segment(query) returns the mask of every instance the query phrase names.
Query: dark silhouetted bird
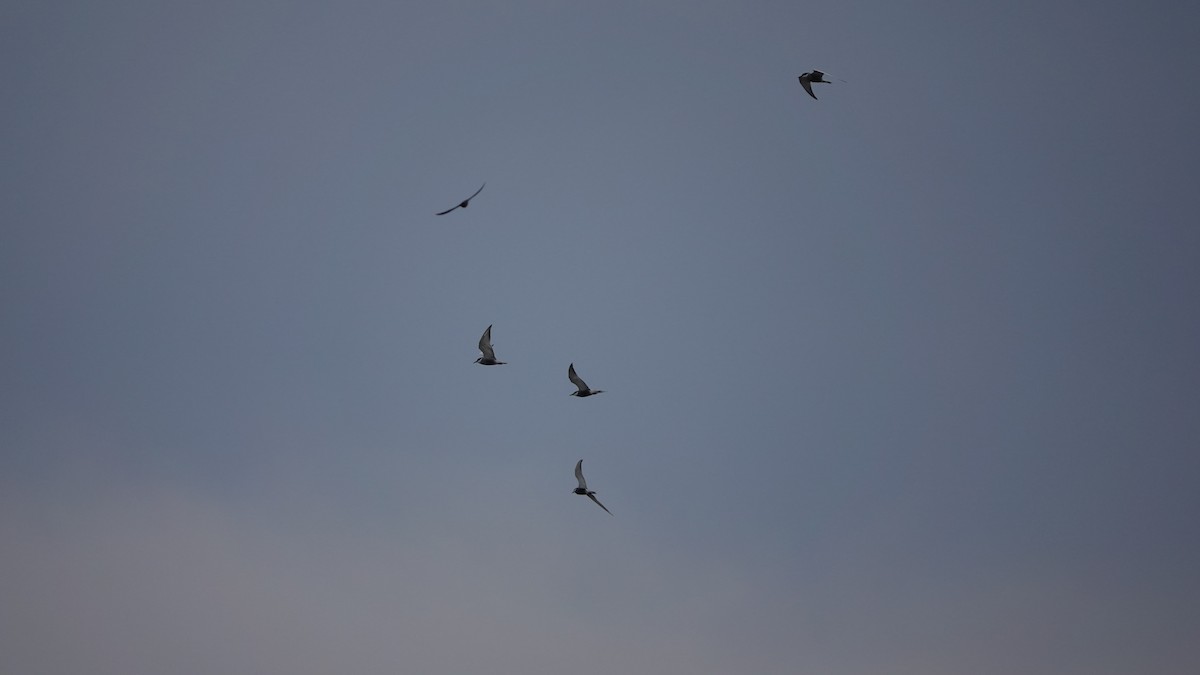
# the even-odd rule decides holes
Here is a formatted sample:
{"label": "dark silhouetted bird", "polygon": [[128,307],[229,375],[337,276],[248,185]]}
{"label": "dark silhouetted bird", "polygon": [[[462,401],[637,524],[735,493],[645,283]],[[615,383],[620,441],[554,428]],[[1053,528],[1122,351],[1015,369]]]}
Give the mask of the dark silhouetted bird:
{"label": "dark silhouetted bird", "polygon": [[814,71],[803,73],[798,78],[801,85],[810,96],[817,100],[810,83],[830,83],[824,77],[825,73],[815,69]]}
{"label": "dark silhouetted bird", "polygon": [[491,342],[491,333],[492,327],[490,324],[481,337],[478,346],[483,355],[474,362],[483,365],[503,365],[507,362],[498,361],[495,356]]}
{"label": "dark silhouetted bird", "polygon": [[467,208],[471,200],[480,193],[486,184],[486,181],[475,193],[455,206],[442,212],[435,214],[439,216],[447,214],[458,208]]}
{"label": "dark silhouetted bird", "polygon": [[572,363],[569,367],[568,376],[571,382],[578,388],[578,392],[571,392],[571,396],[585,397],[601,393],[603,393],[603,390],[596,390],[590,389],[584,381],[577,375]]}
{"label": "dark silhouetted bird", "polygon": [[578,482],[578,486],[573,492],[578,495],[586,496],[612,516],[611,512],[595,497],[596,493],[587,489],[587,485],[582,472],[582,459],[580,459],[575,468],[575,475]]}

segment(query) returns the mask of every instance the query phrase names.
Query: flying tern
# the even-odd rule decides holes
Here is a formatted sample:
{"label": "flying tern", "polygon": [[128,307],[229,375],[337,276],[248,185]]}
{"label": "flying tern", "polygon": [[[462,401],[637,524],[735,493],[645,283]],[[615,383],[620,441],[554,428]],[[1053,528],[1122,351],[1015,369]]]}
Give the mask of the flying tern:
{"label": "flying tern", "polygon": [[829,83],[829,80],[824,79],[824,72],[817,70],[801,74],[798,78],[800,83],[807,93],[816,100],[817,98],[813,92],[811,83]]}
{"label": "flying tern", "polygon": [[475,193],[455,206],[436,214],[437,216],[445,215],[458,208],[468,208],[470,201],[481,192],[486,183],[486,181]]}
{"label": "flying tern", "polygon": [[595,496],[596,493],[587,489],[587,485],[582,472],[582,459],[580,459],[575,468],[575,473],[578,483],[578,487],[573,492],[578,495],[587,496],[601,508],[611,515],[611,513]]}
{"label": "flying tern", "polygon": [[579,390],[570,394],[572,396],[585,397],[601,393],[603,393],[603,390],[596,390],[590,389],[584,381],[577,375],[572,363],[569,367],[568,374],[569,379]]}
{"label": "flying tern", "polygon": [[490,324],[481,337],[478,346],[483,355],[474,362],[483,365],[503,365],[507,362],[498,361],[495,356],[491,342],[491,331],[492,327]]}

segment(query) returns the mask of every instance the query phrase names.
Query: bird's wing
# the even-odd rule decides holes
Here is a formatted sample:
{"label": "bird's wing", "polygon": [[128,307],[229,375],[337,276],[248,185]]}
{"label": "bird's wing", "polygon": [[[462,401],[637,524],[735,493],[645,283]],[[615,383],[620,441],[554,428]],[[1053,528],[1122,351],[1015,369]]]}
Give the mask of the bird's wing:
{"label": "bird's wing", "polygon": [[460,202],[459,204],[444,211],[436,214],[440,216],[447,214],[452,211],[458,208],[466,206],[468,202],[480,193],[486,184],[486,181],[476,192],[466,199]]}
{"label": "bird's wing", "polygon": [[817,98],[813,92],[809,79],[807,74],[799,76],[800,83],[804,89],[810,96],[816,100]]}
{"label": "bird's wing", "polygon": [[495,359],[494,352],[491,343],[491,332],[492,326],[490,325],[484,332],[479,342],[479,348],[486,358]]}
{"label": "bird's wing", "polygon": [[593,494],[589,493],[587,496],[601,508],[611,515],[613,515]]}
{"label": "bird's wing", "polygon": [[587,488],[586,482],[583,476],[582,469],[582,458],[577,463],[575,470],[575,475],[577,479],[579,488],[586,490]]}
{"label": "bird's wing", "polygon": [[825,74],[824,71],[814,70],[810,73],[812,81],[822,81]]}
{"label": "bird's wing", "polygon": [[585,392],[589,390],[589,388],[583,380],[577,376],[575,369],[573,367],[573,363],[569,367],[568,376],[571,382],[578,388],[580,392]]}

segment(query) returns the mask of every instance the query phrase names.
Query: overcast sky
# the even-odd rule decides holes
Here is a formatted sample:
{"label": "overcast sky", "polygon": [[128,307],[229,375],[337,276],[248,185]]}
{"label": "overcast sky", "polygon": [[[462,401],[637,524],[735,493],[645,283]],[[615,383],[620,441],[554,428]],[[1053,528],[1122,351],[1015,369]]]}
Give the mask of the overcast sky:
{"label": "overcast sky", "polygon": [[[5,2],[0,16],[0,672],[39,675],[729,673],[974,675],[1200,673],[1200,189],[1195,3],[693,2],[126,2]],[[572,491],[577,459],[611,516]],[[490,323],[500,367],[476,366],[478,337]],[[602,396],[571,398],[569,362]],[[805,95],[796,76],[817,67],[834,80]],[[434,217],[487,182],[469,208]]]}

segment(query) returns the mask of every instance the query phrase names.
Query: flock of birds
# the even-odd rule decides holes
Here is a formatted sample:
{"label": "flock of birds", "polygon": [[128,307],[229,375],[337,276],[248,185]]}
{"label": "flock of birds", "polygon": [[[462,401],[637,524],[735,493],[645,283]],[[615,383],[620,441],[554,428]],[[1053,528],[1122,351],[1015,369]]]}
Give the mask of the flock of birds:
{"label": "flock of birds", "polygon": [[[481,356],[475,360],[475,363],[486,366],[503,365],[507,363],[496,358],[491,336],[493,326],[489,325],[481,335],[478,345]],[[596,492],[588,489],[582,470],[582,458],[577,463],[574,470],[578,485],[573,491],[575,495],[586,496],[607,513],[612,514],[596,497]],[[569,395],[583,398],[603,393],[603,390],[591,389],[582,378],[577,375],[573,363],[568,366],[568,379],[578,389]],[[801,85],[811,98],[817,99],[812,88],[812,83],[831,83],[825,77],[825,72],[814,70],[801,74],[798,78]],[[486,185],[486,181],[473,194],[454,206],[436,214],[438,216],[446,215],[459,208],[466,209],[474,198],[480,194]]]}
{"label": "flock of birds", "polygon": [[[489,325],[480,338],[478,345],[481,355],[474,363],[487,366],[503,365],[507,363],[496,358],[491,338],[492,325]],[[568,366],[568,379],[576,386],[577,391],[571,392],[570,396],[585,397],[603,393],[603,390],[591,389],[582,378],[577,375],[573,363]],[[582,470],[582,458],[576,464],[575,471],[578,487],[574,489],[574,494],[586,496],[611,515],[613,514],[596,498],[596,492],[588,489]],[[442,215],[459,207],[466,208],[470,200],[481,191],[482,187],[475,194],[455,207],[436,215]]]}

